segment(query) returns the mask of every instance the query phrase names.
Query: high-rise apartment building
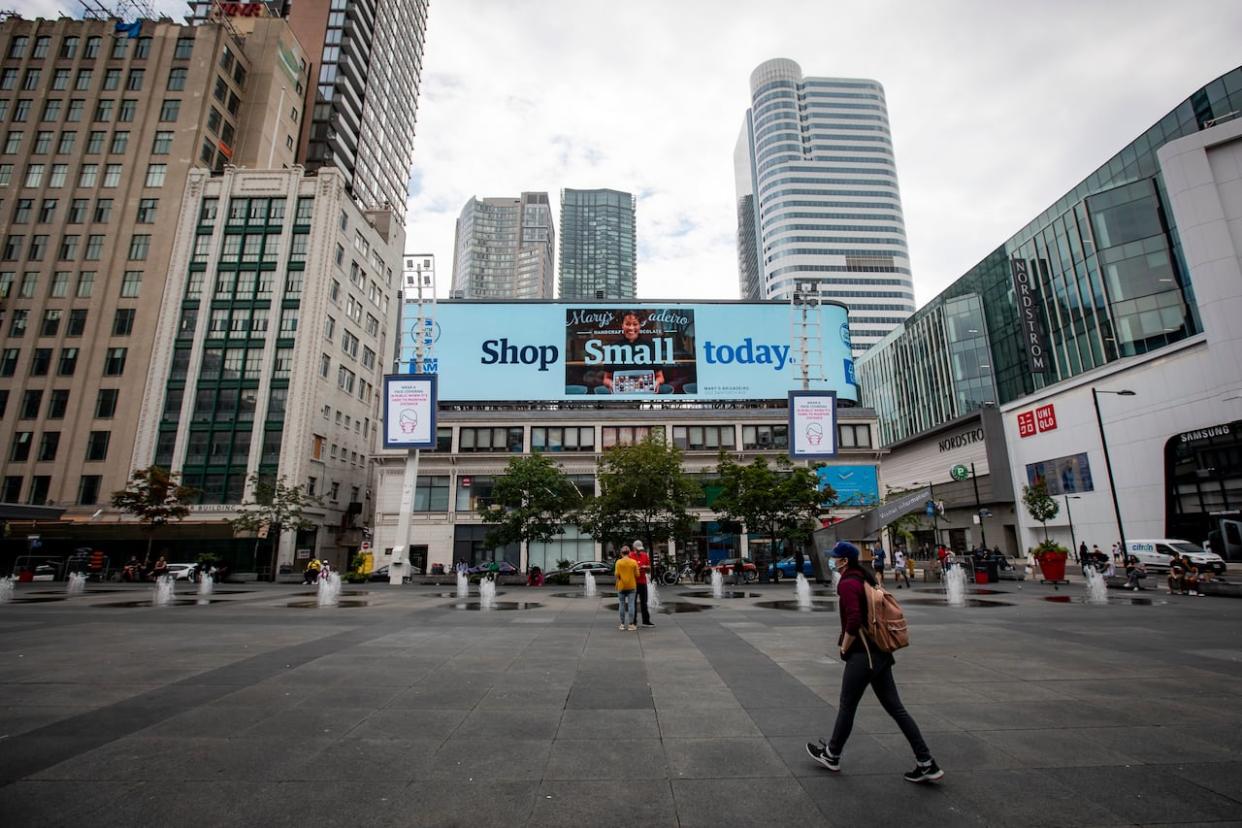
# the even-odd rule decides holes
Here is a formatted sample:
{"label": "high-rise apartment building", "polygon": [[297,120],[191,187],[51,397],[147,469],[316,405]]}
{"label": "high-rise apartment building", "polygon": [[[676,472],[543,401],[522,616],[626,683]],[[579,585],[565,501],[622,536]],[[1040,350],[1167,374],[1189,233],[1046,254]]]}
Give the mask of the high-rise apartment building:
{"label": "high-rise apartment building", "polygon": [[387,206],[403,221],[413,159],[413,146],[429,0],[299,0],[288,7],[287,20],[300,42],[312,53],[314,79],[305,99],[309,120],[300,156],[311,171],[328,164],[344,171],[349,191],[365,210]]}
{"label": "high-rise apartment building", "polygon": [[300,113],[277,106],[283,89],[300,81],[305,58],[287,26],[279,19],[257,21],[246,37],[221,25],[181,26],[168,21],[142,21],[136,33],[117,33],[113,21],[9,18],[0,23],[0,241],[0,501],[65,505],[71,514],[92,515],[126,481],[133,464],[135,435],[173,252],[173,233],[191,169],[222,170],[228,165],[293,166]]}
{"label": "high-rise apartment building", "polygon": [[636,297],[636,203],[632,194],[608,189],[583,190],[563,189],[561,196],[560,267],[560,299],[627,299]]}
{"label": "high-rise apartment building", "polygon": [[252,475],[299,486],[321,501],[305,511],[314,528],[285,534],[280,540],[280,563],[293,565],[296,547],[344,565],[361,540],[356,518],[366,512],[369,461],[378,439],[379,400],[399,304],[403,232],[390,211],[361,211],[346,193],[344,172],[326,167],[311,177],[295,166],[279,170],[227,169],[220,177],[192,170],[173,235],[173,253],[154,337],[155,344],[133,452],[134,467],[155,463],[180,473],[184,482],[199,489],[204,511],[183,521],[201,550],[209,546],[242,566],[248,565],[249,544],[238,547],[222,518],[252,494]]}
{"label": "high-rise apartment building", "polygon": [[750,77],[751,99],[735,152],[738,224],[738,255],[742,299],[788,299],[800,283],[815,282],[822,297],[839,301],[849,306],[851,338],[855,353],[861,353],[909,316],[915,305],[900,195],[883,88],[874,80],[804,77],[797,63],[783,58],[762,63]]}
{"label": "high-rise apartment building", "polygon": [[548,194],[527,192],[516,198],[472,198],[464,207],[457,221],[452,281],[452,296],[459,298],[553,299],[554,285],[555,234]]}

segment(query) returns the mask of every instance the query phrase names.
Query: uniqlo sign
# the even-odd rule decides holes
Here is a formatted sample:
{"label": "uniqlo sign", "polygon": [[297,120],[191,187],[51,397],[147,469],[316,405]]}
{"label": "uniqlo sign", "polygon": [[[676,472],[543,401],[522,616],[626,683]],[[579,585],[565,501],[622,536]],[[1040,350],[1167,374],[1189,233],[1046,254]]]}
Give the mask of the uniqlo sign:
{"label": "uniqlo sign", "polygon": [[1033,410],[1019,413],[1017,419],[1020,439],[1056,429],[1057,423],[1054,405],[1050,404]]}
{"label": "uniqlo sign", "polygon": [[1057,424],[1054,406],[1050,404],[1045,406],[1037,408],[1035,411],[1036,425],[1040,433],[1057,429]]}

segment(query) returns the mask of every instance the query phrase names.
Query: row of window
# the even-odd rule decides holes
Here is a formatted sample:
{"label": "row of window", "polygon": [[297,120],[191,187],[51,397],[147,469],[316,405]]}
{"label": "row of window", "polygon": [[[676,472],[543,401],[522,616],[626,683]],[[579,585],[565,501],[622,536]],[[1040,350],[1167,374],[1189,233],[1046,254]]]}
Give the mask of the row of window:
{"label": "row of window", "polygon": [[[52,38],[49,34],[33,37],[19,34],[12,37],[6,51],[6,57],[17,59],[26,57],[29,48],[29,56],[34,59],[45,59],[51,54]],[[104,38],[97,36],[91,36],[84,39],[70,34],[62,39],[56,56],[62,59],[75,59],[78,55],[79,46],[82,46],[82,58],[95,59],[101,54]],[[129,38],[118,36],[109,39],[108,58],[113,59],[123,59],[128,55],[130,43],[134,44],[133,59],[145,59],[149,57],[152,41],[150,37]],[[177,59],[189,59],[192,49],[194,38],[178,38],[174,55]]]}
{"label": "row of window", "polygon": [[[38,130],[33,135],[32,155],[41,155],[54,154],[73,154],[76,148],[78,132],[73,130]],[[124,154],[128,149],[131,133],[127,130],[115,130],[110,134],[105,130],[93,130],[88,132],[85,148],[85,155],[112,154]],[[152,155],[169,155],[175,135],[172,130],[162,130],[155,133],[152,140]],[[9,130],[1,147],[3,154],[19,154],[26,132],[19,130]],[[0,101],[0,111],[4,108],[6,102]]]}
{"label": "row of window", "polygon": [[[39,118],[41,123],[58,123],[63,119],[65,123],[82,123],[86,114],[86,100],[75,98],[66,99],[50,98],[45,100]],[[131,123],[135,122],[138,99],[101,99],[96,102],[90,120],[95,123]],[[14,123],[27,123],[33,113],[34,101],[28,98],[19,98],[12,101],[11,109],[9,99],[0,100],[0,108],[7,121]],[[181,99],[164,99],[160,104],[158,119],[162,123],[174,123],[179,119]]]}
{"label": "row of window", "polygon": [[[81,475],[79,485],[77,503],[81,505],[98,505],[102,480],[102,475]],[[33,505],[43,505],[48,503],[51,484],[51,477],[47,475],[33,475],[31,479],[31,485],[26,502]],[[0,498],[6,503],[20,503],[24,480],[23,476],[5,476],[0,484]]]}
{"label": "row of window", "polygon": [[[652,435],[665,435],[665,426],[600,426],[600,449],[596,443],[595,426],[530,426],[530,451],[535,452],[594,452],[620,445],[633,445]],[[525,449],[525,429],[519,426],[503,427],[481,427],[459,426],[457,452],[462,453],[491,452],[522,453]],[[736,425],[677,425],[672,427],[672,445],[685,450],[736,450]],[[742,425],[742,450],[788,449],[788,425]],[[872,444],[869,425],[842,424],[838,426],[839,444],[842,448],[870,448]],[[452,431],[451,427],[437,428],[437,451],[452,451]]]}
{"label": "row of window", "polygon": [[[70,164],[60,164],[29,163],[21,186],[37,190],[45,185],[49,189],[59,189],[65,187],[69,181]],[[92,164],[82,164],[76,186],[114,188],[120,185],[124,172],[122,164],[117,163],[102,165]],[[147,188],[158,188],[163,186],[167,175],[167,163],[153,163],[148,165],[143,178],[143,186]],[[0,164],[0,186],[8,186],[12,183],[13,164]]]}
{"label": "row of window", "polygon": [[[87,462],[102,462],[107,460],[110,431],[90,431],[88,437],[85,458]],[[57,457],[61,435],[60,431],[42,431],[34,457],[34,462],[53,462]],[[31,458],[31,450],[34,445],[34,433],[30,431],[15,431],[10,448],[9,457],[10,462],[28,462]]]}
{"label": "row of window", "polygon": [[[67,311],[56,309],[45,309],[38,331],[38,337],[53,337],[58,336],[62,319],[66,320],[66,336],[75,337],[83,334],[88,313],[87,309],[74,309]],[[127,336],[132,333],[136,311],[132,308],[115,309],[112,333],[115,336]],[[21,337],[25,335],[29,318],[29,311],[24,309],[13,310],[9,330],[8,337]],[[2,323],[4,311],[0,311],[0,323]]]}
{"label": "row of window", "polygon": [[[84,245],[82,236],[75,234],[65,234],[56,252],[56,261],[73,262],[78,260],[89,261],[101,261],[106,239],[106,234],[91,234],[86,236]],[[151,234],[132,234],[126,255],[129,261],[145,261],[150,253]],[[21,259],[25,236],[8,235],[0,251],[0,261],[17,261]],[[31,236],[25,259],[29,261],[44,261],[49,248],[49,235],[36,234]],[[138,273],[139,281],[142,273]]]}
{"label": "row of window", "polygon": [[[103,369],[103,376],[119,376],[123,374],[127,358],[127,347],[112,347],[105,350]],[[49,348],[33,348],[29,372],[29,376],[45,376],[49,374],[52,362],[53,349]],[[0,377],[11,377],[15,375],[21,348],[7,348],[0,351]],[[75,372],[80,350],[76,348],[62,348],[57,373],[61,376],[72,376]]]}
{"label": "row of window", "polygon": [[[73,275],[71,271],[55,271],[52,276],[48,289],[48,297],[53,298],[68,298]],[[121,282],[120,293],[121,298],[137,298],[141,289],[142,271],[125,271]],[[92,298],[97,274],[95,271],[82,271],[77,274],[76,285],[73,292],[75,298]],[[34,298],[37,294],[40,272],[24,272],[17,295],[21,298]],[[13,288],[16,281],[16,273],[4,270],[0,275],[0,299],[7,299],[13,296]],[[68,313],[71,324],[75,313],[85,314],[85,310],[74,309]]]}
{"label": "row of window", "polygon": [[[65,223],[70,224],[84,223],[89,213],[93,222],[106,223],[110,221],[115,200],[108,198],[96,198],[94,212],[89,211],[90,199],[73,199],[69,204]],[[15,201],[12,224],[28,224],[33,216],[36,223],[51,223],[55,221],[59,200],[55,198],[43,198],[36,214],[34,210],[34,199],[22,198]],[[135,218],[136,224],[153,224],[158,206],[158,198],[144,198],[139,200]],[[65,235],[64,239],[74,239],[73,245],[81,237]],[[62,248],[69,242],[62,241]]]}
{"label": "row of window", "polygon": [[[45,414],[46,419],[63,419],[66,414],[70,396],[69,389],[49,389],[48,394],[48,402]],[[110,419],[115,415],[119,393],[118,389],[100,389],[97,395],[94,416],[99,419]],[[23,395],[19,409],[19,419],[38,419],[45,390],[27,390]],[[6,415],[10,393],[9,389],[0,389],[0,419]]]}

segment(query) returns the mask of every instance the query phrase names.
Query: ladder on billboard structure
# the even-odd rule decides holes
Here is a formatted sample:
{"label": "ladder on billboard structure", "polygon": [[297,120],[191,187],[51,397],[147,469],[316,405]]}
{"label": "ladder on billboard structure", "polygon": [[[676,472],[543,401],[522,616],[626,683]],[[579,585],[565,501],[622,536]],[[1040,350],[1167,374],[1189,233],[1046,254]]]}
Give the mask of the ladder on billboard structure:
{"label": "ladder on billboard structure", "polygon": [[[394,357],[395,374],[438,374],[438,365],[434,353],[436,294],[434,256],[427,254],[406,254],[403,259],[401,316]],[[420,449],[408,449],[405,463],[396,537],[389,566],[389,584],[401,585],[407,574],[413,574],[410,553],[412,516],[418,476]]]}
{"label": "ladder on billboard structure", "polygon": [[810,390],[812,381],[826,382],[823,353],[824,345],[823,319],[820,311],[823,301],[821,290],[823,283],[818,280],[800,280],[795,283],[795,290],[790,294],[791,344],[795,352],[799,354],[801,390]]}

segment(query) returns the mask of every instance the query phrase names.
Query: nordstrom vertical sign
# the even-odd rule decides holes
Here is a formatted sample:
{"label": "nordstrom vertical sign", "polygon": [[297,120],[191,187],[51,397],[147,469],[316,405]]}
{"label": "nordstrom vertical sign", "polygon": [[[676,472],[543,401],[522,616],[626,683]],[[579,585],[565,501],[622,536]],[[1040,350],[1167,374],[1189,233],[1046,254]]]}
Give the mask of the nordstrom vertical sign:
{"label": "nordstrom vertical sign", "polygon": [[1047,363],[1047,352],[1044,345],[1045,341],[1038,306],[1038,293],[1026,260],[1014,257],[1011,261],[1013,281],[1020,320],[1020,326],[1031,373],[1045,374]]}

